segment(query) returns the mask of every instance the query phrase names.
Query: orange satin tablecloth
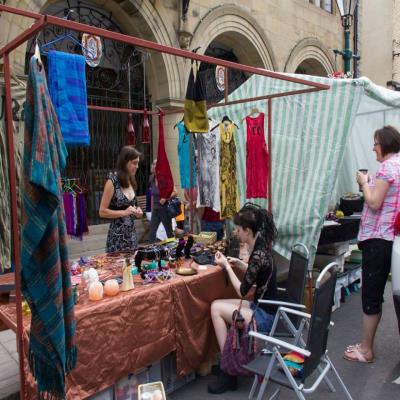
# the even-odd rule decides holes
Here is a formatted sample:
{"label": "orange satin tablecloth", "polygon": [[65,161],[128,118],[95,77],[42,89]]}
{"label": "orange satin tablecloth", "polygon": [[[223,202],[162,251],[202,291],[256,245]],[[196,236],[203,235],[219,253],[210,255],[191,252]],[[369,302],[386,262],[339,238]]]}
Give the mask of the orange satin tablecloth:
{"label": "orange satin tablecloth", "polygon": [[[199,270],[197,275],[183,277],[178,275],[170,281],[142,285],[139,277],[135,276],[135,288],[128,292],[121,292],[115,297],[103,299],[97,302],[90,301],[85,293],[80,295],[79,302],[75,308],[75,315],[77,327],[76,338],[78,349],[77,367],[67,376],[66,383],[67,399],[83,399],[110,386],[122,378],[163,358],[175,350],[178,375],[184,375],[194,370],[203,362],[208,360],[218,349],[211,321],[210,310],[211,302],[216,299],[237,297],[231,285],[226,284],[222,270],[215,266],[207,266],[207,270]],[[15,304],[0,306],[0,317],[8,326],[16,331],[16,315]],[[34,381],[26,367],[28,398],[34,399]],[[24,316],[24,334],[28,339],[30,316]]]}

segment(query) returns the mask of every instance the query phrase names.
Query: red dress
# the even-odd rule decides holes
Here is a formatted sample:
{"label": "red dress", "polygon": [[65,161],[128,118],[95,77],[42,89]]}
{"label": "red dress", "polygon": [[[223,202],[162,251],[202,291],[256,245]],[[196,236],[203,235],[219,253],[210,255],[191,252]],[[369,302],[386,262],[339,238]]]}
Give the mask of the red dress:
{"label": "red dress", "polygon": [[246,152],[246,198],[267,198],[267,191],[269,167],[269,157],[266,146],[264,132],[264,113],[260,113],[257,117],[253,118],[249,116],[246,117],[247,129]]}

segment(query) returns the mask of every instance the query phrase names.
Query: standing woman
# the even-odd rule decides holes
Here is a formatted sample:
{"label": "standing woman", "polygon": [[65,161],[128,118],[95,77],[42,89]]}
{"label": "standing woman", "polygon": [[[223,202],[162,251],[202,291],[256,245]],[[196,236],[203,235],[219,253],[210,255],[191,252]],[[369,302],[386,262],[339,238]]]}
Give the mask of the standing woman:
{"label": "standing woman", "polygon": [[109,173],[108,180],[106,181],[100,205],[99,214],[101,218],[112,219],[108,233],[106,247],[106,252],[127,251],[132,251],[136,249],[137,245],[137,237],[134,222],[135,218],[140,218],[144,215],[137,203],[135,191],[137,187],[135,175],[138,168],[140,154],[133,146],[124,146],[119,155],[117,161],[117,171]]}
{"label": "standing woman", "polygon": [[[240,241],[248,246],[250,257],[247,264],[236,258],[226,257],[221,253],[217,252],[215,258],[216,263],[227,271],[230,280],[238,296],[242,298],[248,297],[252,299],[243,301],[241,311],[246,323],[250,323],[252,317],[258,301],[262,295],[266,284],[268,284],[262,299],[275,299],[277,294],[276,279],[276,271],[273,265],[272,252],[272,245],[277,235],[277,231],[273,221],[272,214],[266,210],[250,205],[245,205],[234,217],[236,235]],[[228,330],[228,324],[232,322],[232,313],[239,308],[239,299],[214,300],[211,306],[211,316],[220,349],[223,352]],[[255,313],[255,318],[258,331],[267,332],[271,330],[276,310],[265,304],[260,304]],[[236,390],[237,384],[237,377],[226,374],[223,371],[216,381],[208,385],[208,393],[221,394],[228,390]],[[231,264],[245,272],[243,282],[240,281],[233,270]]]}
{"label": "standing woman", "polygon": [[[160,198],[160,194],[155,169],[157,161],[158,160],[154,160],[151,169],[150,183],[151,197],[151,216],[150,225],[149,242],[152,243],[156,242],[157,238],[157,231],[161,222],[165,229],[168,238],[173,237],[172,218],[168,216],[167,210],[166,203],[168,199],[164,198]],[[177,196],[177,192],[174,188],[169,198],[175,197]]]}
{"label": "standing woman", "polygon": [[385,126],[375,132],[373,150],[376,154],[377,161],[381,164],[375,176],[370,178],[362,173],[357,172],[357,181],[362,188],[365,202],[362,214],[358,239],[358,245],[362,252],[362,292],[363,326],[361,343],[349,346],[342,357],[350,361],[367,362],[374,362],[374,354],[373,345],[376,331],[381,318],[384,289],[391,266],[391,256],[394,237],[394,222],[400,207],[400,134],[394,127]]}

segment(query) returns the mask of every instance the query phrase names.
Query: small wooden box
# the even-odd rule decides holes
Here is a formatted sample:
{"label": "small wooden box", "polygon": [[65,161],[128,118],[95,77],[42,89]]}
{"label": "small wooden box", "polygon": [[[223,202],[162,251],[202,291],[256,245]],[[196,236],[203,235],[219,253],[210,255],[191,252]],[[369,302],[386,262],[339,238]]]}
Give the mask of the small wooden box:
{"label": "small wooden box", "polygon": [[197,235],[193,235],[193,237],[196,243],[200,243],[205,245],[209,245],[215,243],[217,238],[217,236],[216,232],[199,232],[201,233]]}

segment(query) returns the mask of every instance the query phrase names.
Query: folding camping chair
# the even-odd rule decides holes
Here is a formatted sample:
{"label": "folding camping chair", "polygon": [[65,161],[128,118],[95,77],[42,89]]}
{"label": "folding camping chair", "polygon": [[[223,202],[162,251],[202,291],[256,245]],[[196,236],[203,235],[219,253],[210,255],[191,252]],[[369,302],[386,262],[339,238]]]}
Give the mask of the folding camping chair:
{"label": "folding camping chair", "polygon": [[[260,299],[258,303],[264,303],[272,305],[294,308],[305,308],[304,301],[304,293],[306,282],[307,273],[309,261],[309,252],[306,246],[301,243],[297,243],[292,247],[286,288],[278,288],[278,298],[275,300],[266,300]],[[291,329],[299,327],[300,318],[295,315],[290,317],[290,324],[285,331],[280,323],[282,321],[287,326],[287,321],[283,319],[275,319],[270,335],[273,336],[290,336]]]}
{"label": "folding camping chair", "polygon": [[[303,342],[298,334],[293,345],[277,338],[250,331],[250,335],[273,345],[272,354],[261,354],[244,367],[255,374],[253,384],[248,398],[252,400],[261,379],[257,400],[261,400],[267,387],[269,381],[294,390],[298,399],[305,399],[304,394],[313,393],[318,387],[323,379],[333,393],[335,389],[326,374],[331,370],[332,371],[343,390],[347,399],[352,400],[351,396],[327,354],[328,327],[334,323],[330,322],[337,274],[338,263],[330,263],[320,274],[316,282],[313,303],[312,315],[300,311],[282,307],[278,309],[276,319],[282,315],[286,318],[291,314],[301,317],[300,330],[308,325],[307,346],[298,345]],[[293,377],[283,358],[284,353],[289,350],[305,356],[301,378]],[[270,400],[276,397],[280,391],[280,387],[271,395]],[[307,387],[306,382],[313,380],[312,385]],[[305,321],[310,321],[307,325]]]}

